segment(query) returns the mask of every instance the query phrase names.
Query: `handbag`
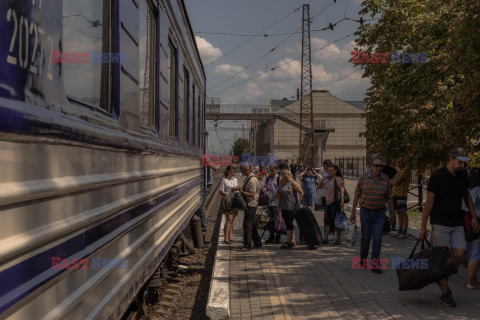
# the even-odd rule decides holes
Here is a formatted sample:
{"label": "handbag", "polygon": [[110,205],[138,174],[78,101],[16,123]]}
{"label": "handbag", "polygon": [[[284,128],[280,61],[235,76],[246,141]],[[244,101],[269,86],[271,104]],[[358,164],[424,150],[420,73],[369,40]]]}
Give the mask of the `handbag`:
{"label": "handbag", "polygon": [[232,203],[232,207],[233,209],[242,210],[247,210],[248,208],[247,202],[246,202],[244,197],[243,196],[240,192],[235,192],[234,197]]}
{"label": "handbag", "polygon": [[282,218],[281,220],[272,218],[267,222],[266,229],[267,230],[274,232],[279,232],[284,235],[288,234],[287,233],[286,225]]}
{"label": "handbag", "polygon": [[[408,259],[404,259],[394,267],[392,258],[392,268],[396,268],[397,276],[399,283],[399,291],[414,290],[418,290],[428,285],[436,282],[440,280],[458,273],[458,271],[453,262],[449,248],[445,246],[431,246],[427,239],[418,239]],[[421,251],[415,254],[415,251],[420,241],[422,241],[421,247]],[[425,241],[429,247],[423,246]],[[417,262],[421,260],[421,264]]]}
{"label": "handbag", "polygon": [[[245,210],[244,211],[248,209],[248,205],[247,201],[243,195],[239,192],[236,192],[234,196],[234,198],[232,204],[233,209],[241,210]],[[253,175],[248,178],[247,179],[244,185],[243,191],[245,191],[245,188],[249,181],[253,176]]]}
{"label": "handbag", "polygon": [[[336,182],[336,177],[334,180],[334,198],[336,202],[340,203],[341,201],[341,193],[339,188]],[[344,203],[346,204],[350,202],[350,197],[346,189],[344,187]]]}
{"label": "handbag", "polygon": [[274,198],[273,194],[270,190],[269,188],[262,188],[260,191],[260,193],[258,201],[258,206],[265,206],[272,202]]}

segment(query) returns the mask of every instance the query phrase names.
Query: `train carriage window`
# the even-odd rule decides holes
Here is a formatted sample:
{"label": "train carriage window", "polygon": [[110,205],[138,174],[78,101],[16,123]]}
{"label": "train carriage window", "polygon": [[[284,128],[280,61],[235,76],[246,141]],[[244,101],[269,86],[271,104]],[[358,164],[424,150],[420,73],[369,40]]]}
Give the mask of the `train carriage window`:
{"label": "train carriage window", "polygon": [[139,4],[140,17],[140,21],[139,64],[140,96],[141,122],[144,127],[156,130],[157,117],[156,113],[156,85],[157,81],[156,74],[156,63],[158,55],[156,41],[157,22],[158,23],[156,10],[149,0],[141,0]]}
{"label": "train carriage window", "polygon": [[169,70],[170,76],[169,83],[170,87],[169,108],[169,127],[170,137],[176,139],[178,136],[178,127],[177,122],[178,114],[177,116],[178,98],[177,88],[178,80],[177,53],[177,50],[171,41],[169,42],[170,52],[170,63]]}
{"label": "train carriage window", "polygon": [[184,89],[183,110],[183,125],[182,123],[183,131],[183,140],[185,144],[189,144],[189,116],[190,98],[189,96],[190,94],[189,90],[190,78],[188,70],[184,67]]}
{"label": "train carriage window", "polygon": [[196,143],[196,134],[197,136],[196,129],[196,109],[195,111],[196,105],[196,89],[195,85],[192,85],[192,146],[195,147]]}
{"label": "train carriage window", "polygon": [[199,94],[198,99],[198,119],[198,130],[197,141],[197,145],[200,149],[201,145],[201,138],[202,132],[201,119],[202,115],[201,108],[201,98]]}
{"label": "train carriage window", "polygon": [[104,63],[105,53],[111,53],[113,44],[111,40],[113,0],[63,0],[63,19],[62,52],[52,52],[52,59],[62,64],[62,70],[66,94],[71,99],[108,111],[112,110],[111,92],[113,68],[110,63]]}

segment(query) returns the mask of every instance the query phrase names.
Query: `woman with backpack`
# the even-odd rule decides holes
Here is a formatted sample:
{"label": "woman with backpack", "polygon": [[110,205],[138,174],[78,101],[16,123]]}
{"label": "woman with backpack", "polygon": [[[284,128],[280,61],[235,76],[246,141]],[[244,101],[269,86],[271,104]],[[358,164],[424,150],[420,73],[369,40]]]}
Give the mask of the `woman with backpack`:
{"label": "woman with backpack", "polygon": [[294,227],[293,223],[294,217],[293,213],[296,210],[304,195],[303,191],[297,182],[293,178],[292,173],[287,169],[281,170],[281,177],[276,193],[276,198],[278,207],[278,211],[285,222],[287,231],[287,239],[286,244],[281,246],[282,249],[289,249],[295,246]]}
{"label": "woman with backpack", "polygon": [[[343,176],[338,166],[334,164],[330,164],[327,169],[328,178],[325,181],[321,183],[320,188],[325,188],[326,206],[324,216],[324,241],[321,242],[324,244],[328,244],[328,236],[330,233],[330,226],[335,219],[337,213],[341,211],[344,207],[344,198],[345,192]],[[336,232],[337,238],[333,245],[341,245],[341,231],[337,230]],[[335,199],[335,189],[338,189],[340,192],[340,201],[337,199]]]}
{"label": "woman with backpack", "polygon": [[[465,284],[466,288],[471,289],[480,289],[480,283],[478,282],[477,275],[479,269],[480,257],[480,239],[477,239],[471,242],[466,242],[466,257],[468,272],[468,279]],[[470,192],[477,216],[480,218],[480,168],[472,168],[470,171]],[[468,211],[464,203],[463,210]]]}
{"label": "woman with backpack", "polygon": [[224,212],[224,204],[227,194],[231,191],[239,190],[237,178],[235,178],[235,167],[229,164],[226,168],[219,187],[219,191],[222,197],[220,207],[220,211],[226,215],[226,221],[224,227],[224,243],[229,244],[231,243],[233,230],[234,220],[237,213],[235,210]]}

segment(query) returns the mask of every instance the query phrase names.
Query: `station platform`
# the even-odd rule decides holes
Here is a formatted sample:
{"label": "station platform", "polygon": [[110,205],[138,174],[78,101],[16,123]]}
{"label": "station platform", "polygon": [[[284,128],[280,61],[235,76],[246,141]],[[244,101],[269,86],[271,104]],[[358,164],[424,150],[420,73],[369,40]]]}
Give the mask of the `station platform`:
{"label": "station platform", "polygon": [[[351,257],[359,257],[360,243],[360,230],[355,247],[345,246],[322,245],[317,251],[308,251],[305,245],[301,245],[296,233],[297,247],[285,250],[280,249],[280,244],[264,244],[262,248],[242,251],[243,228],[243,211],[235,219],[234,230],[234,243],[227,245],[222,243],[223,238],[219,239],[219,247],[226,247],[228,264],[229,303],[230,319],[253,319],[257,320],[278,319],[417,319],[476,319],[480,308],[480,290],[466,289],[464,284],[467,278],[466,268],[460,268],[458,274],[452,277],[449,282],[457,307],[451,308],[444,306],[440,303],[440,291],[436,285],[430,285],[418,291],[399,292],[396,271],[389,268],[384,270],[382,274],[375,274],[369,270],[352,269]],[[414,237],[406,239],[396,239],[384,234],[381,254],[381,258],[408,257],[416,241]],[[315,215],[323,232],[323,211],[314,211]],[[354,182],[346,187],[350,193],[354,187]],[[268,232],[264,235],[263,240],[268,238]],[[282,244],[287,239],[282,235]]]}

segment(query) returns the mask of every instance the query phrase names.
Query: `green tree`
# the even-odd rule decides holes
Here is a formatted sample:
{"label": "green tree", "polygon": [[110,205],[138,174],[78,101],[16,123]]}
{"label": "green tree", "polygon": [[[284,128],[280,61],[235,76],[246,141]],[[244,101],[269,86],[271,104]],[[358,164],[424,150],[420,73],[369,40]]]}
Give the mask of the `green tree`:
{"label": "green tree", "polygon": [[241,155],[249,152],[250,150],[249,140],[242,138],[238,138],[234,143],[232,150],[233,150],[233,154],[234,156],[238,156],[241,160]]}
{"label": "green tree", "polygon": [[449,149],[455,146],[463,147],[472,152],[479,150],[479,146],[474,143],[480,136],[480,23],[480,1],[454,0],[365,0],[359,13],[380,18],[376,24],[366,23],[360,26],[356,33],[356,44],[368,52],[386,52],[399,51],[413,53],[427,52],[429,59],[427,63],[392,63],[361,64],[365,77],[370,77],[372,85],[367,92],[366,106],[368,153],[381,153],[389,158],[404,156],[406,162],[414,168],[422,170],[428,167],[434,167],[446,160]]}

